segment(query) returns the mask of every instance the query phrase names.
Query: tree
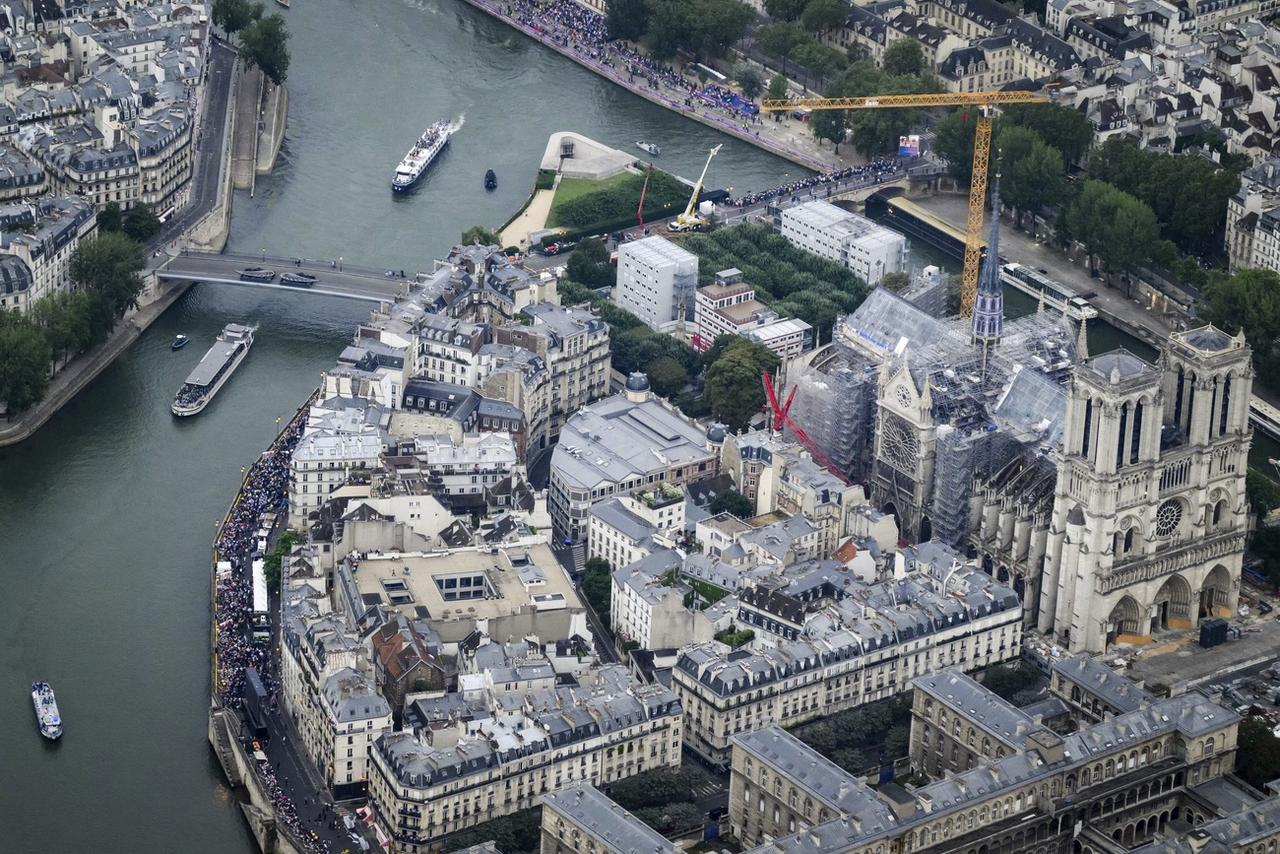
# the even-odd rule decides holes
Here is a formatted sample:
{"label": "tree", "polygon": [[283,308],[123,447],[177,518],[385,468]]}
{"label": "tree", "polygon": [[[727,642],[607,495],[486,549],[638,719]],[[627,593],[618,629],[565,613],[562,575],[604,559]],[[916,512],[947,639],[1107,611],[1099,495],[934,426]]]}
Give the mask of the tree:
{"label": "tree", "polygon": [[144,243],[159,232],[162,224],[152,208],[148,204],[142,203],[129,210],[123,219],[123,232],[137,242]]}
{"label": "tree", "polygon": [[1277,341],[1280,336],[1280,274],[1272,270],[1246,269],[1229,276],[1221,273],[1210,274],[1200,308],[1200,314],[1205,320],[1231,332],[1242,330],[1253,351],[1255,364],[1262,373],[1272,373],[1280,368]]}
{"label": "tree", "polygon": [[893,271],[882,275],[879,285],[898,294],[907,289],[911,281],[909,273],[900,271]]}
{"label": "tree", "polygon": [[42,329],[51,349],[52,366],[56,369],[57,363],[86,349],[93,340],[91,313],[84,305],[93,298],[86,292],[69,293],[62,291],[55,291],[43,297],[31,306],[31,317],[34,323]]}
{"label": "tree", "polygon": [[1239,725],[1236,758],[1236,771],[1245,781],[1258,788],[1265,790],[1266,784],[1280,776],[1280,739],[1275,736],[1269,721],[1260,717],[1250,717]]}
{"label": "tree", "polygon": [[741,431],[753,416],[764,408],[765,394],[761,381],[762,371],[776,371],[779,361],[778,356],[767,348],[744,339],[740,338],[727,346],[719,359],[706,371],[705,394],[710,404],[713,416],[734,431]]}
{"label": "tree", "polygon": [[727,512],[740,519],[745,519],[755,515],[755,508],[750,500],[736,489],[728,489],[717,495],[710,505],[709,509],[712,514]]}
{"label": "tree", "polygon": [[976,114],[962,111],[954,111],[936,124],[934,131],[934,153],[945,161],[948,174],[960,185],[967,187],[971,183],[974,151],[974,137],[976,126]]}
{"label": "tree", "polygon": [[1263,471],[1252,466],[1248,469],[1246,481],[1246,491],[1251,510],[1261,518],[1280,506],[1280,486]]}
{"label": "tree", "polygon": [[649,7],[644,0],[611,0],[607,5],[606,22],[609,39],[616,40],[638,41],[646,32],[649,25]]}
{"label": "tree", "polygon": [[596,557],[588,560],[584,565],[584,573],[581,587],[584,595],[603,624],[607,626],[610,624],[611,592],[612,585],[610,564],[601,558]]}
{"label": "tree", "polygon": [[1060,152],[1043,142],[1032,130],[1014,125],[1002,126],[997,142],[1000,159],[1000,178],[1001,198],[1015,209],[1015,223],[1021,229],[1023,214],[1029,210],[1033,215],[1046,205],[1054,204],[1059,200],[1064,171]]}
{"label": "tree", "polygon": [[610,262],[610,253],[600,238],[581,241],[574,250],[567,263],[567,272],[570,280],[583,284],[592,289],[612,286],[616,279],[616,269]]}
{"label": "tree", "polygon": [[885,73],[891,75],[919,75],[924,69],[924,58],[922,49],[919,42],[912,37],[897,39],[885,49],[882,61],[882,68]]}
{"label": "tree", "polygon": [[839,51],[811,40],[797,46],[792,52],[792,60],[806,68],[816,77],[810,83],[816,86],[823,80],[827,79],[844,69],[847,61],[844,55]]}
{"label": "tree", "polygon": [[52,349],[43,331],[27,318],[15,313],[5,313],[0,319],[0,401],[4,402],[10,415],[22,412],[42,399],[47,388],[52,357]]}
{"label": "tree", "polygon": [[139,273],[146,263],[142,246],[122,233],[108,231],[78,245],[71,258],[70,269],[71,278],[78,286],[99,296],[106,312],[113,318],[119,318],[130,308],[134,306],[143,286]]}
{"label": "tree", "polygon": [[500,235],[496,232],[479,225],[474,225],[462,233],[460,242],[465,245],[479,244],[483,246],[500,246],[501,242]]}
{"label": "tree", "polygon": [[214,23],[219,26],[231,36],[242,30],[261,18],[264,10],[262,5],[251,0],[215,0],[211,12]]}
{"label": "tree", "polygon": [[754,66],[743,62],[737,68],[735,74],[742,95],[752,101],[759,96],[763,90],[764,86],[763,74]]}
{"label": "tree", "polygon": [[811,131],[818,140],[830,140],[834,146],[834,154],[838,156],[840,143],[844,141],[847,131],[846,110],[816,110],[811,115],[809,121]]}
{"label": "tree", "polygon": [[846,6],[837,0],[809,0],[801,16],[801,23],[804,28],[812,33],[819,34],[825,33],[843,26],[848,18]]}
{"label": "tree", "polygon": [[1149,206],[1129,194],[1116,191],[1118,195],[1117,203],[1109,222],[1104,224],[1101,242],[1098,253],[1106,266],[1108,281],[1113,273],[1123,274],[1126,284],[1126,294],[1131,296],[1131,276],[1139,267],[1148,263],[1159,241],[1160,231],[1155,215]]}
{"label": "tree", "polygon": [[806,8],[807,0],[764,0],[764,8],[769,17],[776,21],[792,22],[798,20]]}
{"label": "tree", "polygon": [[1094,136],[1094,131],[1085,114],[1073,108],[1052,104],[1036,104],[1032,105],[1010,105],[1003,109],[1001,122],[1019,125],[1035,132],[1042,140],[1060,151],[1065,165],[1075,164],[1082,160],[1092,144]]}
{"label": "tree", "polygon": [[[776,74],[769,82],[767,97],[771,99],[775,99],[779,100],[788,98],[789,92],[789,83],[786,77],[780,74]],[[775,122],[781,118],[781,113],[778,111],[774,111]]]}
{"label": "tree", "polygon": [[697,43],[693,52],[697,55],[721,56],[745,35],[748,27],[757,18],[753,8],[738,0],[695,0],[698,24],[696,29]]}
{"label": "tree", "polygon": [[109,201],[97,215],[97,221],[99,232],[117,231],[121,231],[123,226],[122,213],[118,203],[114,201]]}
{"label": "tree", "polygon": [[800,26],[794,23],[774,23],[760,28],[756,34],[756,43],[760,50],[767,54],[783,61],[783,66],[785,71],[785,61],[796,47],[811,40]]}
{"label": "tree", "polygon": [[260,18],[245,28],[240,36],[242,58],[247,62],[259,68],[268,79],[277,86],[285,82],[290,62],[290,57],[287,45],[289,35],[283,17],[279,14],[271,14]]}
{"label": "tree", "polygon": [[669,398],[675,395],[687,385],[690,377],[682,365],[670,356],[662,356],[650,363],[647,368],[647,374],[652,390],[658,395]]}

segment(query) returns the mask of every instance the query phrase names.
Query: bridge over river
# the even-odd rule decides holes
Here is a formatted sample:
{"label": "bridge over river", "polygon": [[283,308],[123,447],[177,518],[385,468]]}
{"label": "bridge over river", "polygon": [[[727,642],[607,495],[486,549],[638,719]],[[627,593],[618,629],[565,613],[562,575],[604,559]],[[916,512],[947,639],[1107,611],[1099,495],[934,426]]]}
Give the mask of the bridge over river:
{"label": "bridge over river", "polygon": [[[405,293],[416,271],[403,271],[408,278],[401,278],[399,269],[390,277],[387,270],[350,265],[337,259],[329,260],[282,258],[272,256],[186,251],[167,260],[154,270],[157,278],[164,281],[208,282],[301,292],[377,303],[391,301],[397,296]],[[280,283],[280,274],[291,271],[313,274],[317,280],[309,289]],[[241,280],[239,271],[249,267],[260,267],[275,271],[277,275],[271,282]]]}

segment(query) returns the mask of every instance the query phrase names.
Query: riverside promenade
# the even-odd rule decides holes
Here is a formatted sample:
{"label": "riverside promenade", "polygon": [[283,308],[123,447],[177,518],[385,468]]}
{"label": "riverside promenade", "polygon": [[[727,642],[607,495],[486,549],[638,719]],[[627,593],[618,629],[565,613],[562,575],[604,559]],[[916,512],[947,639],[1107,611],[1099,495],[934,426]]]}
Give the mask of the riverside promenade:
{"label": "riverside promenade", "polygon": [[632,93],[686,117],[747,142],[808,169],[823,173],[859,162],[855,157],[836,156],[831,148],[823,148],[812,135],[807,124],[787,117],[776,122],[764,113],[755,118],[709,102],[700,96],[701,84],[616,42],[605,41],[603,16],[571,0],[555,0],[540,6],[521,0],[463,0],[465,2]]}

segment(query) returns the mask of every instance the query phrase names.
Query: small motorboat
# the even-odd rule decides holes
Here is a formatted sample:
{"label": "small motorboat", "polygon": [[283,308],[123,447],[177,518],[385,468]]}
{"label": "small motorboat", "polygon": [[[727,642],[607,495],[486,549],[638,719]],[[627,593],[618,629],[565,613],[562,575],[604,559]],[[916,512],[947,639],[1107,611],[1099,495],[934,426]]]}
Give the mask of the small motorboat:
{"label": "small motorboat", "polygon": [[658,156],[662,153],[660,147],[656,144],[648,142],[640,141],[636,143],[637,147],[644,151],[652,156]]}
{"label": "small motorboat", "polygon": [[179,350],[186,346],[189,342],[189,337],[184,334],[177,334],[174,338],[171,344],[171,350]]}
{"label": "small motorboat", "polygon": [[491,169],[486,171],[484,178],[484,186],[486,190],[492,190],[496,188],[497,184],[496,173]]}
{"label": "small motorboat", "polygon": [[276,0],[277,3],[283,7],[288,8],[290,7],[290,0]]}
{"label": "small motorboat", "polygon": [[316,276],[308,273],[296,272],[288,272],[281,275],[280,280],[282,284],[301,287],[311,287],[317,280]]}

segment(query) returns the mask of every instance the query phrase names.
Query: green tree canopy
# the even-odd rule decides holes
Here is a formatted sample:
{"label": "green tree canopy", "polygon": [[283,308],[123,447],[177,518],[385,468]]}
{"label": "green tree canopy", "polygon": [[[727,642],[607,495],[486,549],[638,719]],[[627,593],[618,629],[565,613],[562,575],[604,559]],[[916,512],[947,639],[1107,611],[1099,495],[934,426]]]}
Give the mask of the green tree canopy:
{"label": "green tree canopy", "polygon": [[1276,345],[1280,336],[1280,273],[1271,270],[1245,269],[1231,275],[1216,273],[1210,275],[1200,307],[1200,315],[1206,320],[1232,333],[1242,329],[1252,349],[1255,363],[1261,373],[1271,374],[1280,369],[1280,348]]}
{"label": "green tree canopy", "polygon": [[1220,251],[1228,201],[1239,188],[1239,176],[1200,157],[1164,154],[1140,149],[1132,143],[1114,136],[1093,152],[1089,160],[1090,174],[1143,201],[1153,210],[1160,224],[1163,236],[1185,251],[1197,254],[1208,254]]}
{"label": "green tree canopy", "polygon": [[838,73],[846,67],[847,63],[846,56],[839,51],[810,39],[800,44],[792,50],[791,57],[794,62],[802,65],[819,78],[826,79]]}
{"label": "green tree canopy", "polygon": [[1034,132],[1046,143],[1061,151],[1065,166],[1080,162],[1091,147],[1094,137],[1094,131],[1085,114],[1073,108],[1052,104],[1008,105],[1002,112],[1000,122],[1008,124],[1014,124],[1025,127]]}
{"label": "green tree canopy", "polygon": [[742,520],[755,515],[755,507],[748,498],[736,489],[729,489],[718,494],[710,505],[709,509],[712,514],[727,512]]}
{"label": "green tree canopy", "polygon": [[610,254],[601,239],[589,239],[580,242],[569,258],[567,266],[568,277],[571,281],[581,283],[592,289],[612,286],[616,280],[616,269],[610,262]]}
{"label": "green tree canopy", "polygon": [[1266,784],[1280,776],[1280,739],[1274,735],[1271,723],[1264,718],[1258,717],[1249,717],[1239,725],[1236,758],[1236,772],[1247,782],[1260,789],[1265,790]]}
{"label": "green tree canopy", "polygon": [[806,8],[807,0],[764,0],[764,8],[769,17],[776,21],[794,21],[798,20]]}
{"label": "green tree canopy", "polygon": [[670,356],[664,355],[656,359],[647,366],[647,374],[652,390],[658,395],[669,398],[674,396],[688,384],[689,376],[686,370],[680,363]]}
{"label": "green tree canopy", "polygon": [[52,348],[44,332],[28,318],[15,312],[0,312],[0,401],[4,402],[10,415],[22,412],[42,399],[47,388],[53,355]]}
{"label": "green tree canopy", "polygon": [[606,25],[610,39],[620,39],[630,41],[638,41],[647,31],[649,24],[649,7],[645,0],[609,0],[606,12]]}
{"label": "green tree canopy", "polygon": [[782,59],[788,58],[796,47],[811,41],[809,37],[798,24],[787,22],[780,22],[761,27],[756,34],[756,44],[765,54]]}
{"label": "green tree canopy", "polygon": [[813,112],[809,119],[810,128],[815,138],[832,142],[834,146],[834,154],[839,155],[839,146],[844,140],[848,130],[846,120],[847,113],[843,110],[818,110]]}
{"label": "green tree canopy", "polygon": [[121,231],[123,227],[123,221],[122,212],[117,201],[111,201],[106,203],[97,215],[97,223],[99,231],[105,232],[110,231]]}
{"label": "green tree canopy", "polygon": [[762,410],[765,404],[765,394],[761,381],[762,371],[775,371],[779,363],[778,357],[769,349],[739,337],[727,346],[720,357],[706,372],[705,391],[713,416],[734,431],[741,431],[753,416]]}
{"label": "green tree canopy", "polygon": [[78,245],[71,258],[70,273],[73,282],[102,299],[104,306],[111,316],[117,318],[123,316],[126,310],[134,306],[144,284],[139,274],[145,264],[144,252],[140,244],[121,233],[108,231]]}
{"label": "green tree canopy", "polygon": [[471,245],[477,243],[486,246],[501,246],[500,235],[496,232],[479,225],[473,225],[461,234],[460,242],[465,245]]}
{"label": "green tree canopy", "polygon": [[254,22],[260,19],[264,12],[263,4],[247,0],[215,0],[212,7],[211,15],[214,23],[229,34],[233,35],[249,26]]}
{"label": "green tree canopy", "polygon": [[[767,97],[771,99],[786,99],[789,94],[789,84],[787,78],[780,74],[776,74],[770,79],[767,93]],[[779,116],[775,111],[775,117]]]}
{"label": "green tree canopy", "polygon": [[957,110],[939,121],[935,127],[934,153],[945,162],[948,174],[959,184],[966,187],[971,183],[974,151],[974,141],[977,113]]}
{"label": "green tree canopy", "polygon": [[1084,243],[1089,254],[1091,266],[1095,257],[1104,262],[1108,278],[1114,274],[1128,275],[1150,259],[1159,242],[1159,228],[1151,209],[1139,200],[1102,181],[1088,180],[1067,213],[1067,224],[1072,236]]}
{"label": "green tree canopy", "polygon": [[279,14],[271,14],[262,17],[245,28],[240,34],[241,56],[245,61],[259,68],[273,84],[279,85],[285,82],[290,64],[290,56],[287,44],[289,35],[283,17]]}
{"label": "green tree canopy", "polygon": [[1003,125],[997,139],[1000,162],[1000,183],[1002,199],[1014,208],[1019,228],[1024,214],[1029,211],[1034,215],[1043,206],[1057,203],[1060,198],[1064,171],[1060,152],[1045,143],[1032,130],[1016,125]]}
{"label": "green tree canopy", "polygon": [[144,243],[159,232],[162,224],[153,209],[145,203],[141,203],[128,211],[124,216],[122,226],[124,233],[137,242]]}
{"label": "green tree canopy", "polygon": [[897,39],[885,49],[882,62],[883,71],[889,75],[920,75],[925,69],[923,52],[920,43],[915,39],[910,37]]}
{"label": "green tree canopy", "polygon": [[31,317],[34,323],[43,330],[51,349],[51,358],[55,366],[61,360],[82,352],[96,341],[94,296],[85,290],[72,293],[58,290],[46,295],[31,306]]}
{"label": "green tree canopy", "polygon": [[682,49],[695,57],[721,56],[746,33],[747,27],[755,18],[755,12],[748,6],[738,0],[655,0],[652,6],[647,35],[651,54],[657,59],[669,59]]}
{"label": "green tree canopy", "polygon": [[843,26],[848,18],[847,8],[838,0],[809,0],[800,18],[802,26],[808,31],[818,34],[826,33]]}
{"label": "green tree canopy", "polygon": [[764,86],[763,74],[754,66],[746,63],[741,63],[734,72],[742,95],[747,98],[753,100],[759,96],[763,90]]}

